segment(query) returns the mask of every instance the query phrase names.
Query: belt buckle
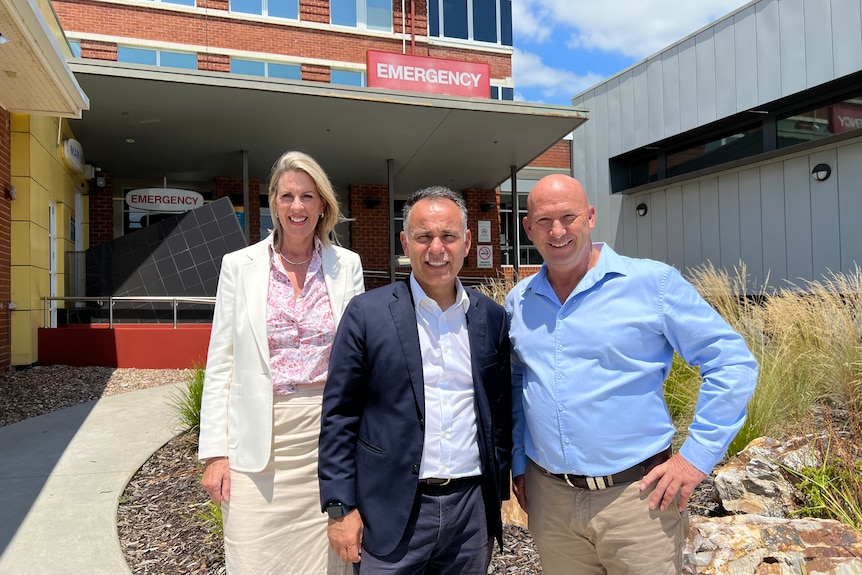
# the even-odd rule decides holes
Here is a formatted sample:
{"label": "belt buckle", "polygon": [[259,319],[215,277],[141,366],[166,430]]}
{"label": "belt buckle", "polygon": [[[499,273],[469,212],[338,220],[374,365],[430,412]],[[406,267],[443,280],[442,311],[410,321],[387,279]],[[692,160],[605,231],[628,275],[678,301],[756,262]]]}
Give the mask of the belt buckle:
{"label": "belt buckle", "polygon": [[[613,477],[609,475],[610,476],[600,476],[596,477],[584,476],[583,478],[586,484],[586,489],[593,491],[603,490],[614,485]],[[569,474],[563,474],[563,477],[567,484],[573,489],[578,488],[572,481]]]}
{"label": "belt buckle", "polygon": [[426,486],[433,487],[441,487],[446,486],[450,484],[452,480],[451,476],[450,478],[441,479],[435,478],[427,478],[422,480]]}

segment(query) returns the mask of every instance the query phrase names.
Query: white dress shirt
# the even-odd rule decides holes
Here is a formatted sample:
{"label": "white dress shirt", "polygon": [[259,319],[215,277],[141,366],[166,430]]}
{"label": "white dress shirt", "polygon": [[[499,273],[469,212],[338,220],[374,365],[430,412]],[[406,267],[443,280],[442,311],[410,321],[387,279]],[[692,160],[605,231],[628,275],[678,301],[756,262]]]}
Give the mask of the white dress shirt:
{"label": "white dress shirt", "polygon": [[455,478],[481,475],[470,349],[466,318],[469,299],[460,282],[456,280],[456,302],[446,310],[441,310],[437,303],[427,295],[411,274],[410,283],[415,305],[423,369],[425,401],[425,429],[424,442],[419,478]]}

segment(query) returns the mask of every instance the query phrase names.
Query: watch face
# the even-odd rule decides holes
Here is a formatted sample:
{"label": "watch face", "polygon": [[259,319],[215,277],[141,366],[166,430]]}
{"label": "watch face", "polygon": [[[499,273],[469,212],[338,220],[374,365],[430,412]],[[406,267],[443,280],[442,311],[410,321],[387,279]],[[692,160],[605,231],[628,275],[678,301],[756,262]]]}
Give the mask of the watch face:
{"label": "watch face", "polygon": [[330,518],[334,519],[342,517],[344,514],[344,508],[342,504],[338,503],[334,504],[329,504],[326,508],[328,514]]}

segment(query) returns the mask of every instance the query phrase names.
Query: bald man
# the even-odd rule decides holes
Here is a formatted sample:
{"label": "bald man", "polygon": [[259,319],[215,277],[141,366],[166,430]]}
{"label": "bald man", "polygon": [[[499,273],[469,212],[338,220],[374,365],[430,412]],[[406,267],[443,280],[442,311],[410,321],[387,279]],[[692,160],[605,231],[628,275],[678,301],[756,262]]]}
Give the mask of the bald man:
{"label": "bald man", "polygon": [[[579,181],[564,175],[551,175],[540,180],[529,193],[524,228],[544,260],[540,272],[519,282],[506,299],[512,349],[513,417],[513,489],[521,507],[528,511],[529,528],[539,550],[544,575],[602,575],[606,574],[655,575],[681,573],[681,547],[688,530],[686,506],[693,489],[712,471],[743,424],[747,403],[757,382],[757,364],[744,341],[674,268],[659,262],[620,256],[607,245],[590,240],[596,214]],[[674,350],[689,364],[698,367],[703,378],[695,419],[679,452],[673,455],[670,445],[675,431],[663,396],[663,384],[671,368]]]}

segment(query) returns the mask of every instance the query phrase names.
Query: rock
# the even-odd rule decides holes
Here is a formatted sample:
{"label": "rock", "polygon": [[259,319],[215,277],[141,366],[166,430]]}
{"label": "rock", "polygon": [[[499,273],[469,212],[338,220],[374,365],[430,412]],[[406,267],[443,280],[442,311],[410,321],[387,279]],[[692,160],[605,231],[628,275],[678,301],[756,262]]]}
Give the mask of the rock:
{"label": "rock", "polygon": [[793,484],[781,466],[796,470],[820,465],[814,455],[809,438],[798,438],[782,443],[766,436],[754,440],[741,452],[728,463],[715,471],[715,488],[724,508],[729,511],[760,515],[771,517],[785,517],[791,512],[798,508],[796,493]]}
{"label": "rock", "polygon": [[784,519],[754,515],[739,515],[718,518],[690,517],[691,528],[683,550],[683,575],[859,575],[862,571],[862,535],[838,521],[813,519]]}

